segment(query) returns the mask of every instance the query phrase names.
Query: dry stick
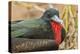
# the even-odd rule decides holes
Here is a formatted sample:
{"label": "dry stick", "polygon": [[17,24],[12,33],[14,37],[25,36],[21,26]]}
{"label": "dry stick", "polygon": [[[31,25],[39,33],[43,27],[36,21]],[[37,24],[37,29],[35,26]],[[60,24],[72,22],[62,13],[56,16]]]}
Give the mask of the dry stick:
{"label": "dry stick", "polygon": [[33,4],[33,7],[37,9],[38,10],[43,11],[41,12],[45,12],[45,9],[40,8],[40,7],[35,4]]}
{"label": "dry stick", "polygon": [[[71,17],[73,17],[71,10],[71,7],[69,7],[69,13],[71,18],[68,20],[70,20],[69,23],[71,23],[72,27],[70,27],[70,30],[68,35],[71,36],[69,38],[70,42],[69,40],[70,46],[68,48],[70,49],[74,47],[74,42],[72,41],[73,39],[71,38],[75,35],[73,35],[75,31],[74,25],[75,27],[74,23],[75,25],[74,20],[75,19]],[[71,29],[72,29],[72,30],[71,31]],[[72,43],[71,44],[71,42],[72,42]]]}

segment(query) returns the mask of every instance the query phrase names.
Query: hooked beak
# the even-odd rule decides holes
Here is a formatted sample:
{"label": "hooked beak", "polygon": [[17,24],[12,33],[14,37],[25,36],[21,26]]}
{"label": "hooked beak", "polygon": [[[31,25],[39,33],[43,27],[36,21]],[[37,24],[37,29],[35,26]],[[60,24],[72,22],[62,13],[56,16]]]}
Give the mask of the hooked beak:
{"label": "hooked beak", "polygon": [[61,19],[56,15],[55,15],[50,19],[57,22],[61,24],[64,24],[62,19]]}

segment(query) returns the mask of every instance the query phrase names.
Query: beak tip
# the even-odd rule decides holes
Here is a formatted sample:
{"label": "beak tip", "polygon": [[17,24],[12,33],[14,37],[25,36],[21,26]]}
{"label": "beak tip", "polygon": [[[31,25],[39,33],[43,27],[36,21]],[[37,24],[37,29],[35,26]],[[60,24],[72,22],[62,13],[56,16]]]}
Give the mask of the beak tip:
{"label": "beak tip", "polygon": [[53,15],[55,16],[51,18],[53,20],[61,24],[64,24],[62,19],[60,19],[57,15]]}

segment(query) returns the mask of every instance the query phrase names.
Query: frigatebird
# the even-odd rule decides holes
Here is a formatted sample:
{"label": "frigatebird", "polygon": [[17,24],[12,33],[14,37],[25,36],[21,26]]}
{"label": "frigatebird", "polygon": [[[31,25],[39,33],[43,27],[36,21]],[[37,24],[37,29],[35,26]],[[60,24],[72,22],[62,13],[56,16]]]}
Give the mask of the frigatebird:
{"label": "frigatebird", "polygon": [[[23,52],[26,51],[24,52],[30,51],[34,51],[41,50],[39,51],[44,50],[57,50],[60,43],[64,40],[65,36],[66,33],[64,28],[63,25],[63,21],[60,17],[59,19],[59,11],[53,8],[50,8],[46,10],[40,18],[34,19],[27,19],[19,21],[15,21],[16,23],[11,24],[11,35],[12,41],[11,42],[12,48],[12,52]],[[38,46],[39,44],[40,42],[40,46]]]}

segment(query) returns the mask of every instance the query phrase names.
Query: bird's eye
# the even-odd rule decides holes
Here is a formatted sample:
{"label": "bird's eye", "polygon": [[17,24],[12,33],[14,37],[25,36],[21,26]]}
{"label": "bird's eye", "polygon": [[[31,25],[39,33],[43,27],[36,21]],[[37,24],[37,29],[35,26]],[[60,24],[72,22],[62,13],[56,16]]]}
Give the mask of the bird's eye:
{"label": "bird's eye", "polygon": [[49,13],[47,13],[48,18],[52,17],[53,16]]}

